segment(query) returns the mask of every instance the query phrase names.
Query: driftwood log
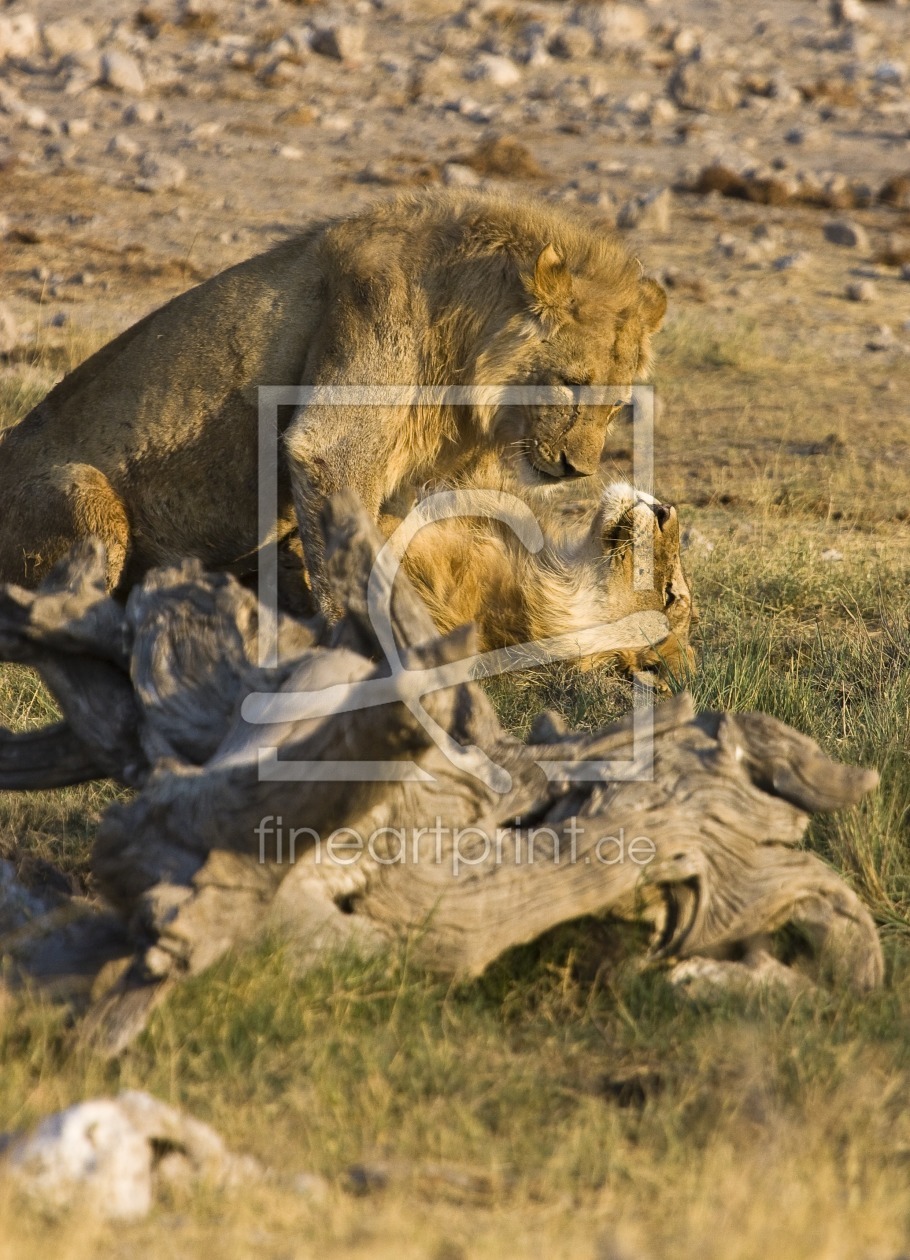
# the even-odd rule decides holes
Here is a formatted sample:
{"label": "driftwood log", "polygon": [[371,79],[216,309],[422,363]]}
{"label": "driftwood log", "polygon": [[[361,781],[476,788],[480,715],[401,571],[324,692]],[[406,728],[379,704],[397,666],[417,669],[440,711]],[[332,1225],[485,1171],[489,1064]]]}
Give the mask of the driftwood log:
{"label": "driftwood log", "polygon": [[[796,847],[813,812],[850,806],[878,782],[875,771],[834,764],[806,737],[764,714],[696,714],[686,694],[592,734],[567,733],[549,714],[538,719],[527,744],[504,732],[475,677],[490,671],[489,660],[471,661],[471,630],[441,638],[407,581],[387,568],[381,540],[354,500],[340,495],[325,513],[328,574],[344,616],[336,625],[267,618],[252,594],[228,575],[205,574],[195,563],[153,572],[121,606],[106,595],[101,547],[86,543],[35,593],[8,586],[0,592],[0,658],[34,665],[58,701],[64,720],[47,730],[16,735],[0,731],[0,788],[39,790],[107,776],[137,791],[106,810],[91,857],[98,899],[52,905],[0,939],[14,969],[87,1005],[83,1031],[113,1053],[141,1030],[154,1004],[182,977],[202,971],[231,947],[268,929],[291,937],[307,959],[345,943],[369,952],[408,938],[413,956],[451,976],[473,976],[507,950],[566,920],[604,911],[650,925],[653,960],[708,959],[743,971],[785,927],[802,944],[799,965],[812,976],[869,988],[882,980],[882,955],[871,916],[838,875],[817,857]],[[276,664],[260,668],[260,634],[274,636]],[[645,619],[622,630],[647,642],[662,630]]]}

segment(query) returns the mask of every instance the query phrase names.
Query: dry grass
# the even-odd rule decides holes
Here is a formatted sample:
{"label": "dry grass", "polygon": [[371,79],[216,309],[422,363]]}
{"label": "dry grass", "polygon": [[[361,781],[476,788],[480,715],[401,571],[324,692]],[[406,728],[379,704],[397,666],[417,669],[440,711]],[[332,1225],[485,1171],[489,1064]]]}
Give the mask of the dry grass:
{"label": "dry grass", "polygon": [[[0,1195],[0,1256],[299,1256],[453,1260],[499,1256],[616,1258],[893,1260],[910,1243],[910,1042],[910,859],[909,656],[907,527],[892,510],[908,493],[895,407],[875,420],[891,459],[869,450],[856,417],[869,415],[876,396],[855,382],[840,390],[806,357],[769,377],[766,344],[749,327],[688,327],[673,331],[664,370],[660,489],[684,501],[684,519],[708,542],[689,554],[701,615],[701,670],[693,684],[700,706],[765,709],[812,733],[833,755],[882,767],[883,788],[858,811],[814,823],[807,842],[841,869],[866,898],[881,924],[888,961],[888,987],[867,1000],[818,992],[791,1002],[769,995],[701,1008],[676,995],[661,974],[638,975],[617,944],[606,980],[592,981],[605,940],[603,925],[583,921],[505,958],[477,983],[445,987],[398,957],[368,964],[344,955],[300,977],[276,947],[232,958],[176,993],[135,1048],[114,1066],[72,1050],[61,1014],[30,996],[5,997],[0,1032],[0,1129],[23,1126],[72,1101],[125,1087],[143,1087],[214,1123],[235,1149],[252,1152],[281,1171],[315,1170],[331,1178],[329,1198],[316,1204],[280,1184],[224,1194],[170,1191],[147,1223],[115,1230],[85,1220],[41,1221]],[[93,785],[64,792],[0,798],[0,841],[84,875],[93,826],[112,789]],[[502,712],[518,730],[543,704],[560,706],[575,722],[597,725],[625,702],[610,679],[561,672],[495,693]],[[17,727],[48,721],[53,709],[31,675],[8,666],[0,670],[0,723]],[[362,1199],[345,1190],[345,1169],[371,1158],[395,1161],[406,1171],[385,1190]],[[431,1161],[476,1172],[473,1190],[463,1190],[412,1170]],[[844,443],[810,456],[798,452],[831,431]],[[841,561],[821,559],[828,547],[844,553]],[[708,363],[697,380],[686,372],[698,362]],[[870,500],[862,475],[879,487]]]}

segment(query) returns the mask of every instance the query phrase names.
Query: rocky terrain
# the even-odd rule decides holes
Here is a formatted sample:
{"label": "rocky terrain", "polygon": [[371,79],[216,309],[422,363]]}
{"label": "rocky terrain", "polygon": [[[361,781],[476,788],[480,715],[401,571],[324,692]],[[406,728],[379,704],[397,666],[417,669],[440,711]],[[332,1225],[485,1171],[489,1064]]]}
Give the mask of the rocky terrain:
{"label": "rocky terrain", "polygon": [[[142,7],[123,0],[98,0],[79,15],[63,0],[0,8],[0,390],[16,416],[68,367],[110,335],[185,287],[299,229],[311,216],[344,212],[391,189],[425,184],[480,185],[553,197],[619,229],[671,292],[670,338],[664,337],[659,458],[661,492],[697,507],[730,507],[745,500],[726,483],[766,475],[785,482],[777,503],[854,523],[870,517],[902,523],[910,513],[905,395],[910,368],[910,11],[900,3],[778,1],[754,13],[727,0],[568,4],[549,0],[356,0],[349,4],[168,0]],[[815,494],[819,481],[843,491]]]}
{"label": "rocky terrain", "polygon": [[910,346],[910,71],[907,64],[910,10],[901,5],[781,0],[755,12],[728,1],[574,4],[529,0],[363,0],[345,4],[168,0],[142,7],[124,0],[99,0],[78,13],[64,0],[0,8],[0,228],[4,236],[0,349],[17,360],[51,330],[76,325],[102,334],[126,324],[171,293],[293,231],[313,215],[343,212],[393,186],[434,183],[517,187],[585,207],[633,236],[648,267],[673,285],[676,309],[689,305],[757,313],[773,335],[814,324],[831,356],[867,362],[877,372]]}

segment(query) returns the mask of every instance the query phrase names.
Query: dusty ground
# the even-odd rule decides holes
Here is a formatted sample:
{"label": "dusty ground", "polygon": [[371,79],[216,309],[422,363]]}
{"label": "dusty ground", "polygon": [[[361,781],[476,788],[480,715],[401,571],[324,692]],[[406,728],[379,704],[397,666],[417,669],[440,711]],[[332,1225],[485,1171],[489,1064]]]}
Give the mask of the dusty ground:
{"label": "dusty ground", "polygon": [[[633,197],[671,188],[669,207],[623,232],[670,293],[670,318],[658,344],[657,491],[678,503],[693,542],[688,559],[702,613],[701,704],[766,708],[812,732],[832,753],[885,768],[883,793],[857,816],[814,829],[811,842],[847,873],[874,908],[889,947],[889,990],[868,1006],[817,999],[789,1012],[771,1003],[708,1015],[633,977],[594,995],[568,941],[454,995],[405,973],[331,969],[297,988],[272,960],[228,965],[161,1016],[141,1049],[118,1069],[68,1057],[57,1017],[27,1004],[4,1015],[0,1129],[31,1121],[62,1102],[129,1083],[173,1098],[219,1125],[235,1147],[332,1176],[372,1152],[479,1166],[492,1189],[472,1196],[409,1183],[377,1200],[338,1195],[318,1209],[285,1195],[191,1204],[177,1193],[146,1228],[65,1235],[68,1254],[195,1254],[215,1244],[226,1254],[468,1257],[494,1255],[809,1257],[894,1260],[909,1244],[906,1020],[910,990],[907,557],[910,512],[910,248],[910,108],[910,9],[894,3],[824,5],[777,0],[754,12],[729,0],[621,5],[543,3],[175,4],[96,0],[80,14],[88,32],[54,28],[0,66],[0,425],[18,418],[62,372],[111,334],[190,284],[296,230],[312,215],[349,211],[394,184],[473,181],[558,199],[612,222]],[[3,801],[0,849],[23,847],[79,874],[106,788]],[[21,726],[47,717],[46,701],[21,674],[6,670],[0,688],[0,722]],[[596,694],[558,689],[499,699],[518,728],[536,701],[561,704],[576,720],[598,720]],[[0,1254],[47,1254],[50,1236],[2,1200],[0,1213],[17,1224]],[[761,200],[682,191],[718,159]],[[674,103],[673,74],[698,48],[703,110]],[[66,0],[0,7],[0,51],[7,17],[31,13],[40,25],[74,15]],[[618,1107],[605,1081],[659,1067],[660,1083]],[[111,51],[129,55],[125,89],[97,83]],[[506,135],[524,146],[500,171],[487,141]],[[849,220],[859,244],[838,246],[824,235],[830,220]],[[626,463],[632,435],[620,429],[611,455]]]}

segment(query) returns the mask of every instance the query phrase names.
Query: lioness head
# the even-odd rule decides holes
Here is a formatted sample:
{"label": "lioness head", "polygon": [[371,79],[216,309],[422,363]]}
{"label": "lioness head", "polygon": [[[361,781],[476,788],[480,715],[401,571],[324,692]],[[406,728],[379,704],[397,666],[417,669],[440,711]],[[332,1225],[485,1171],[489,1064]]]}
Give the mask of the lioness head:
{"label": "lioness head", "polygon": [[[662,323],[667,304],[665,292],[656,281],[642,277],[640,264],[625,253],[617,242],[584,230],[563,228],[559,240],[549,241],[518,266],[517,309],[492,338],[478,364],[478,383],[547,387],[546,397],[508,398],[492,418],[491,431],[496,442],[525,481],[540,484],[563,478],[590,475],[598,469],[608,427],[622,403],[628,400],[631,384],[645,380],[651,365],[651,339]],[[584,386],[610,387],[594,399],[579,390]]]}
{"label": "lioness head", "polygon": [[[480,485],[457,487],[469,493],[458,516],[433,517],[415,532],[408,529],[404,568],[429,607],[438,628],[444,633],[468,622],[476,622],[479,648],[484,651],[520,644],[530,645],[562,636],[578,643],[578,655],[587,667],[610,658],[628,671],[649,671],[682,678],[695,662],[687,637],[694,617],[690,588],[680,561],[680,534],[676,509],[621,482],[605,487],[597,504],[577,517],[578,499],[530,491],[515,497],[515,485],[492,470],[488,489]],[[644,649],[617,649],[615,624],[634,613],[663,612],[669,630]],[[540,545],[530,546],[526,520],[519,505],[523,502],[539,528]],[[397,516],[384,522],[385,533],[391,534],[402,522]]]}
{"label": "lioness head", "polygon": [[[680,676],[694,665],[694,655],[687,640],[694,617],[691,591],[681,564],[679,523],[676,508],[622,482],[607,486],[586,531],[569,531],[552,545],[544,564],[537,567],[537,590],[528,594],[532,634],[540,638],[612,624],[631,614],[646,611],[663,611],[671,629],[668,637],[648,649],[610,652],[628,671],[649,670]],[[586,663],[596,663],[600,655],[595,652]]]}

